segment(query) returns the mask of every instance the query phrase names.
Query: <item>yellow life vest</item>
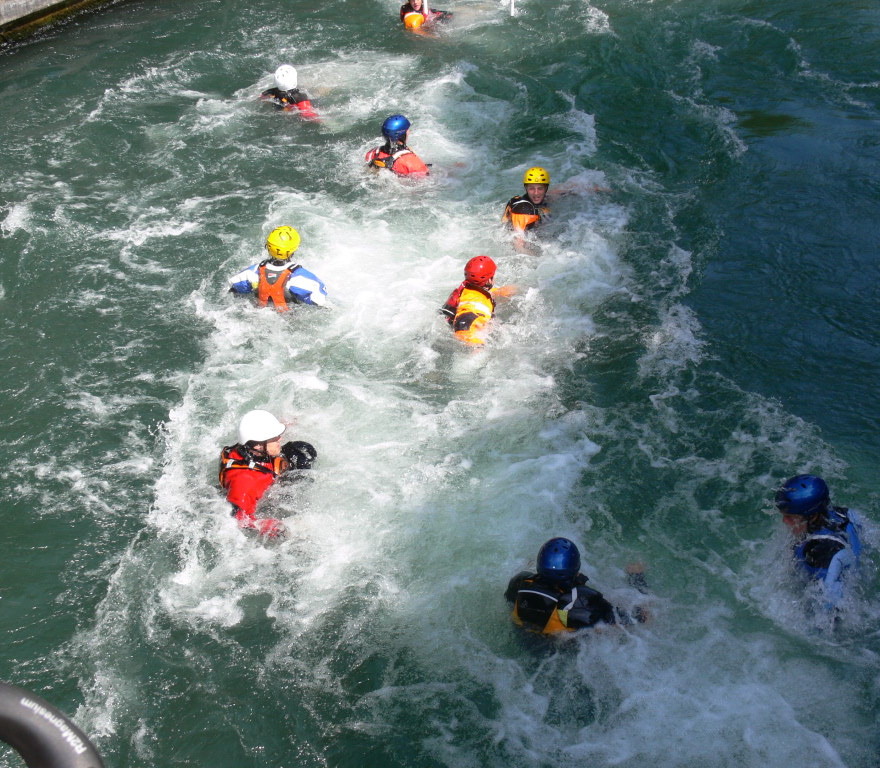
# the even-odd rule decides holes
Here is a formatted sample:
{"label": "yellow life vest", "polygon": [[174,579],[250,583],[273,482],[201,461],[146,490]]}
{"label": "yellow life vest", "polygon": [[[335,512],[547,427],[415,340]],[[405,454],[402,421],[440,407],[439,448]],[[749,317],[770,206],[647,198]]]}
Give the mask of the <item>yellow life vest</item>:
{"label": "yellow life vest", "polygon": [[456,337],[466,343],[474,345],[481,345],[485,343],[488,332],[488,325],[494,313],[495,303],[488,292],[466,287],[461,292],[457,309],[453,322],[453,329]]}

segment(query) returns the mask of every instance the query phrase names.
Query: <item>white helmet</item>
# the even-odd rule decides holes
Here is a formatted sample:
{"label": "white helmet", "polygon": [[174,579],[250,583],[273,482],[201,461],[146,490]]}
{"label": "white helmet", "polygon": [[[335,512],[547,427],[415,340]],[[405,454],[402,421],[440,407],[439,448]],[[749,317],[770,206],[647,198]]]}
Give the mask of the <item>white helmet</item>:
{"label": "white helmet", "polygon": [[274,74],[276,87],[284,91],[296,89],[298,81],[297,70],[289,64],[285,64],[278,67]]}
{"label": "white helmet", "polygon": [[250,441],[264,442],[280,436],[287,428],[273,414],[264,410],[251,410],[243,416],[239,424],[239,443],[244,444]]}

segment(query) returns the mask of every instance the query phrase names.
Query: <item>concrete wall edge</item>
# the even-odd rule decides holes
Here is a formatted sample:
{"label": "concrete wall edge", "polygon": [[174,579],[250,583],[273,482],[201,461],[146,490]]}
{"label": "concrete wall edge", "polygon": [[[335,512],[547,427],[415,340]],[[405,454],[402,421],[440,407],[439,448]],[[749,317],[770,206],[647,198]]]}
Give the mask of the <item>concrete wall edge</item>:
{"label": "concrete wall edge", "polygon": [[[46,26],[53,24],[77,13],[104,5],[109,5],[121,0],[32,0],[23,4],[26,10],[19,15],[0,24],[0,42],[7,43],[18,41],[35,33]],[[6,3],[0,0],[0,6]]]}

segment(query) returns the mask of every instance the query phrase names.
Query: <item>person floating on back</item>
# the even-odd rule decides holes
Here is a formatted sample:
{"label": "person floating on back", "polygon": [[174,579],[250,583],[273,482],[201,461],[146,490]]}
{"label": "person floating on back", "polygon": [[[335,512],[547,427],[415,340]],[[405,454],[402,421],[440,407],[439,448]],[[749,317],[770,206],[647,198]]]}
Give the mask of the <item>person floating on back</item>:
{"label": "person floating on back", "polygon": [[240,421],[238,433],[239,443],[223,448],[220,456],[219,480],[221,487],[227,491],[226,499],[233,505],[232,514],[236,519],[240,528],[255,530],[261,535],[274,538],[283,535],[285,531],[283,523],[278,518],[256,518],[257,503],[273,483],[287,473],[296,470],[310,469],[317,456],[315,448],[309,443],[302,441],[290,441],[281,446],[281,438],[287,427],[272,414],[264,410],[252,410],[245,414]]}
{"label": "person floating on back", "polygon": [[407,29],[415,30],[438,21],[446,21],[452,18],[453,14],[447,11],[431,9],[425,4],[423,0],[410,0],[406,4],[402,5],[400,11],[400,17],[401,21]]}
{"label": "person floating on back", "polygon": [[[557,537],[549,540],[541,547],[537,559],[537,573],[523,570],[510,580],[505,595],[507,601],[513,603],[512,617],[515,623],[528,629],[545,634],[567,632],[603,624],[628,624],[647,621],[647,614],[643,608],[635,608],[631,614],[615,607],[598,591],[587,585],[587,577],[580,573],[581,559],[577,546],[567,538]],[[643,594],[647,594],[647,584],[641,564],[627,565],[628,583]]]}
{"label": "person floating on back", "polygon": [[513,286],[493,287],[497,264],[488,256],[480,255],[469,260],[464,269],[464,280],[449,296],[440,311],[451,326],[456,337],[469,345],[481,345],[485,343],[494,314],[497,298],[511,296],[516,291]]}
{"label": "person floating on back", "polygon": [[796,566],[806,579],[821,582],[826,609],[833,612],[837,609],[844,595],[845,583],[858,568],[862,549],[860,536],[861,528],[860,514],[852,509],[831,505],[828,485],[820,476],[803,474],[788,479],[776,493],[775,504],[794,540],[792,552]]}
{"label": "person floating on back", "polygon": [[413,178],[423,178],[429,174],[428,166],[407,146],[407,138],[411,123],[404,115],[396,114],[388,117],[384,120],[381,129],[382,134],[385,139],[385,144],[368,151],[365,156],[365,160],[370,168],[390,170],[399,176]]}
{"label": "person floating on back", "polygon": [[229,291],[236,294],[256,293],[259,306],[272,306],[280,312],[288,311],[290,304],[299,303],[320,306],[327,305],[327,292],[324,283],[314,274],[291,260],[300,243],[300,234],[291,226],[281,226],[273,230],[268,236],[265,245],[269,258],[257,264],[252,265],[231,278]]}
{"label": "person floating on back", "polygon": [[319,120],[319,115],[315,110],[307,93],[298,89],[298,77],[297,70],[289,64],[285,64],[278,67],[274,74],[275,86],[263,92],[260,97],[263,100],[271,102],[277,109],[290,112],[296,111],[306,120],[315,121]]}

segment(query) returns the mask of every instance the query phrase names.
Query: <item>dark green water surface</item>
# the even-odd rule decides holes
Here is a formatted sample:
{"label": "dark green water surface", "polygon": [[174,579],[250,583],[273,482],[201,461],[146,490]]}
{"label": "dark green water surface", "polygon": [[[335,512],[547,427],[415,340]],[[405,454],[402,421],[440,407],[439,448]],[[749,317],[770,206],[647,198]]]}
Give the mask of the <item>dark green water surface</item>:
{"label": "dark green water surface", "polygon": [[[435,36],[404,32],[391,1],[332,4],[192,0],[188,3],[122,2],[0,52],[0,287],[2,519],[6,549],[0,568],[0,678],[33,689],[70,713],[94,739],[109,766],[342,767],[785,766],[876,768],[880,755],[880,612],[877,607],[878,309],[877,205],[880,200],[880,10],[867,2],[518,2],[450,1],[456,19]],[[519,636],[509,622],[503,587],[552,534],[578,541],[589,578],[620,606],[637,603],[622,570],[632,559],[646,562],[652,589],[650,625],[549,642]],[[835,500],[864,511],[867,559],[831,632],[791,575],[781,523],[770,513],[773,490],[787,476],[807,470],[827,477]],[[265,502],[292,530],[284,543],[263,545],[237,531],[215,482],[215,458],[249,408],[272,409],[322,454],[311,481],[273,490]],[[279,316],[228,296],[226,278],[259,259],[265,234],[282,223],[296,226],[304,241],[297,257],[327,282],[334,308]],[[500,282],[518,285],[486,349],[472,354],[454,345],[435,309],[458,282],[464,261],[480,252],[497,259]],[[574,191],[556,201],[540,257],[515,254],[497,219],[533,164]],[[411,144],[433,168],[418,187],[364,173],[361,159],[395,111],[412,119]],[[276,113],[256,98],[284,62],[294,63],[323,118],[317,125]],[[0,766],[21,765],[7,749]]]}

